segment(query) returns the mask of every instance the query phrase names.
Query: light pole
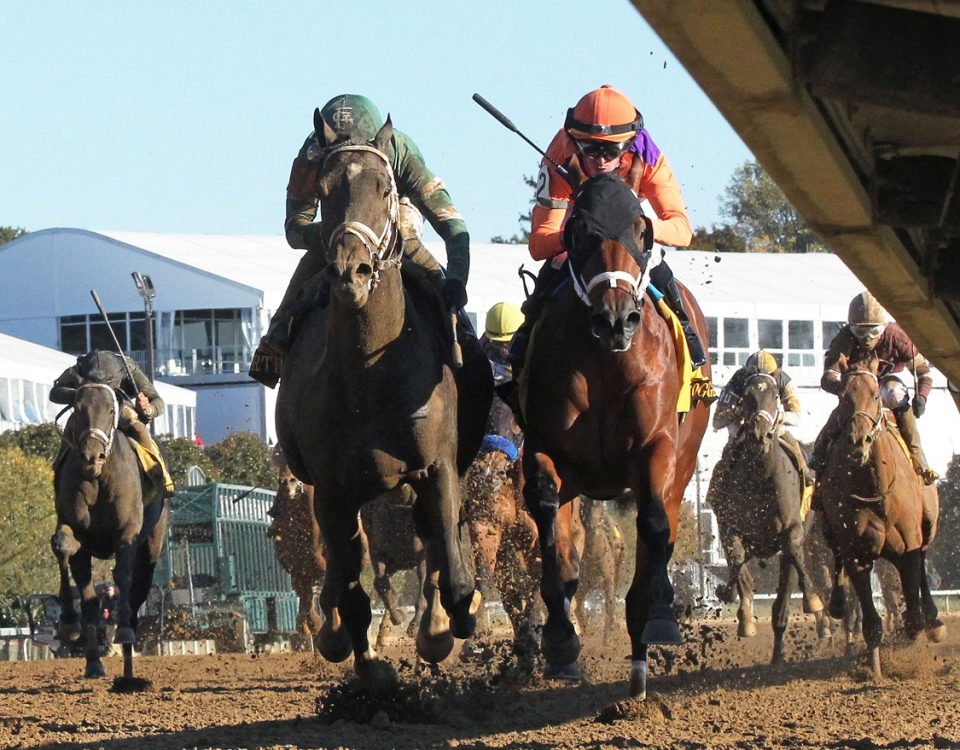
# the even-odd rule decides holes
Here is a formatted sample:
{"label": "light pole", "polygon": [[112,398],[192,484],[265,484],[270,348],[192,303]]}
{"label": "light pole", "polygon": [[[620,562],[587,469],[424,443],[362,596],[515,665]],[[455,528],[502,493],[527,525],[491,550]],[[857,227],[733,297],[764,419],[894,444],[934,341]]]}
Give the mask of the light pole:
{"label": "light pole", "polygon": [[146,363],[148,379],[153,383],[155,372],[155,360],[153,326],[153,303],[156,293],[149,275],[143,275],[135,271],[131,275],[140,295],[144,300],[146,335],[147,359]]}

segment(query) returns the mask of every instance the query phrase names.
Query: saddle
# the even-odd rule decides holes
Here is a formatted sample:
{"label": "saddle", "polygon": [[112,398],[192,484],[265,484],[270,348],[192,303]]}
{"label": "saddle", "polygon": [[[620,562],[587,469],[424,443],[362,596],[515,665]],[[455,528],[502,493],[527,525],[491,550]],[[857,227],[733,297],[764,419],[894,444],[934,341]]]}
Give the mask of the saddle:
{"label": "saddle", "polygon": [[807,482],[804,475],[802,457],[798,448],[781,436],[778,436],[778,443],[784,450],[794,466],[801,478],[802,487],[801,504],[801,520],[805,520],[807,514],[811,508],[814,489],[814,485]]}

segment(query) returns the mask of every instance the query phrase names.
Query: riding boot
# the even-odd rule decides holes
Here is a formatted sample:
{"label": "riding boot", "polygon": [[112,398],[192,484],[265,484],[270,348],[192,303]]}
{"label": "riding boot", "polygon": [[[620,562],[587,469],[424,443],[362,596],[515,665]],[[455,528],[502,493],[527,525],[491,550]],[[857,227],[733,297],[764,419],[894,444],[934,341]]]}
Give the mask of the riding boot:
{"label": "riding boot", "polygon": [[814,483],[814,478],[808,467],[798,440],[789,432],[784,431],[780,436],[789,448],[797,463],[797,465],[805,486],[812,486]]}
{"label": "riding boot", "polygon": [[[692,325],[674,276],[665,263],[661,262],[654,270],[653,276],[659,276],[662,286],[661,290],[669,307],[676,315],[682,327],[690,352],[692,369],[701,368],[707,361],[706,353],[699,335]],[[691,394],[694,402],[701,401],[708,406],[718,399],[718,394],[709,378],[695,378],[691,385]],[[659,271],[664,267],[666,271]],[[656,280],[652,279],[656,286]]]}
{"label": "riding boot", "polygon": [[809,469],[813,471],[818,475],[822,473],[826,463],[826,458],[829,447],[839,430],[839,417],[838,408],[832,411],[816,439],[814,445],[808,464]]}
{"label": "riding boot", "polygon": [[895,415],[898,428],[904,441],[908,446],[914,468],[927,487],[933,484],[939,479],[939,474],[929,467],[923,450],[921,446],[915,416],[909,407],[896,410]]}

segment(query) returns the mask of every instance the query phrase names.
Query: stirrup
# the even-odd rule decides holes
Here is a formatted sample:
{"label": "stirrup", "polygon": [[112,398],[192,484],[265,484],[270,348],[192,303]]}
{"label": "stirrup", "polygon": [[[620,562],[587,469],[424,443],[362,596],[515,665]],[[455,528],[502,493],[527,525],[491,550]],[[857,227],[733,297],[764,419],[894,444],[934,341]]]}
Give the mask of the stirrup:
{"label": "stirrup", "polygon": [[708,406],[718,400],[718,395],[710,379],[696,378],[691,381],[691,400],[694,402],[702,402]]}

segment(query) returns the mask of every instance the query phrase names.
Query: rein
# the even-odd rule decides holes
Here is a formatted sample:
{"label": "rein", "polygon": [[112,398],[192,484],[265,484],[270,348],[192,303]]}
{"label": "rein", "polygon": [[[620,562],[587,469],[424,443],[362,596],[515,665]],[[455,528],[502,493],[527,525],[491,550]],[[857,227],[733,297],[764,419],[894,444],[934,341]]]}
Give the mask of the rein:
{"label": "rein", "polygon": [[358,221],[344,221],[332,230],[329,237],[329,246],[333,247],[347,235],[352,235],[358,238],[368,251],[374,270],[367,289],[372,292],[378,285],[381,271],[393,267],[400,267],[403,252],[399,250],[397,227],[399,212],[399,195],[393,168],[387,155],[375,147],[364,144],[348,144],[333,148],[327,154],[323,163],[324,169],[332,156],[348,151],[373,153],[383,160],[390,180],[390,194],[387,199],[388,217],[382,230],[378,233],[366,224]]}

